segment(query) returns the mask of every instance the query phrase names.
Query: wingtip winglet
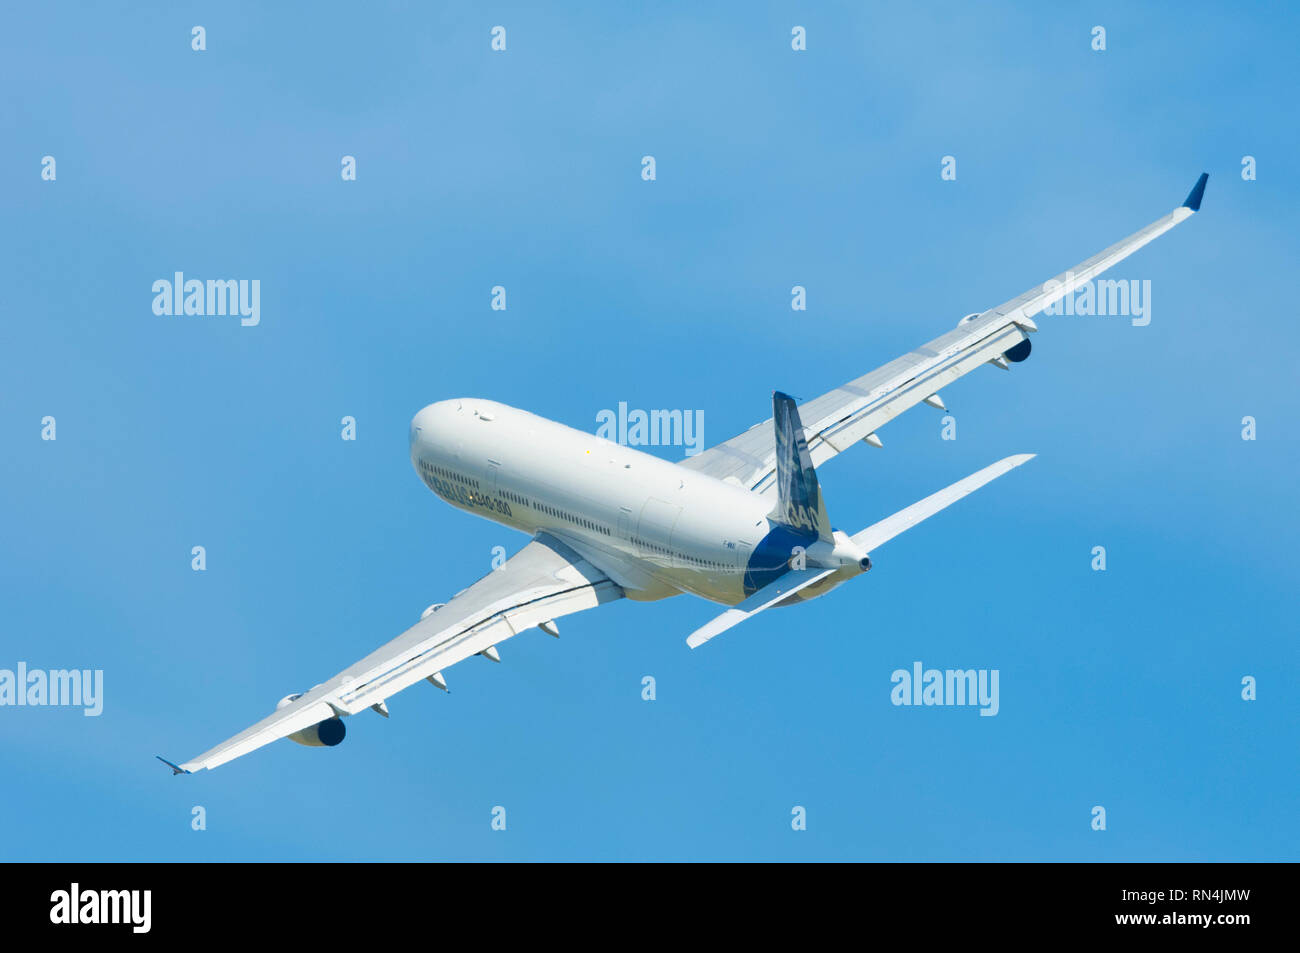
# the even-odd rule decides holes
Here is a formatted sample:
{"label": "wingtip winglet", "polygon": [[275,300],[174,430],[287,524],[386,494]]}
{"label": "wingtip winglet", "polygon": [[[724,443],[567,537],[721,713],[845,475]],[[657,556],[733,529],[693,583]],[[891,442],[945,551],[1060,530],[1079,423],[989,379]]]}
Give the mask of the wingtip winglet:
{"label": "wingtip winglet", "polygon": [[160,756],[156,756],[157,759],[172,769],[173,775],[187,774],[191,774],[192,772],[183,768],[176,764]]}
{"label": "wingtip winglet", "polygon": [[1208,173],[1203,172],[1184,202],[1182,206],[1187,208],[1194,212],[1199,211],[1207,182],[1208,178]]}

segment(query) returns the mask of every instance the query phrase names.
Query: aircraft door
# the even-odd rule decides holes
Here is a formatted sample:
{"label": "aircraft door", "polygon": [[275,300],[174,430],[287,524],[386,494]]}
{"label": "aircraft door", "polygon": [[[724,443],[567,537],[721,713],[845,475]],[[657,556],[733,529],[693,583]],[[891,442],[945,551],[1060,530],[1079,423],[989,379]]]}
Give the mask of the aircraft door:
{"label": "aircraft door", "polygon": [[673,530],[682,511],[682,508],[654,498],[649,498],[642,508],[637,527],[638,545],[638,552],[661,566],[671,566],[675,564],[671,546]]}

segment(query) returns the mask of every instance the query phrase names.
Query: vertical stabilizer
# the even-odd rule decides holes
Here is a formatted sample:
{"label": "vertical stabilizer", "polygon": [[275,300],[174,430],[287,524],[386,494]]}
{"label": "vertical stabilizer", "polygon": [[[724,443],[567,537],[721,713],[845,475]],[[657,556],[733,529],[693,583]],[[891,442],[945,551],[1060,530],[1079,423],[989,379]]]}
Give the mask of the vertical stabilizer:
{"label": "vertical stabilizer", "polygon": [[796,403],[790,396],[780,392],[773,392],[773,419],[775,434],[778,503],[768,518],[798,530],[817,535],[821,540],[832,541],[832,531],[816,473],[812,463]]}

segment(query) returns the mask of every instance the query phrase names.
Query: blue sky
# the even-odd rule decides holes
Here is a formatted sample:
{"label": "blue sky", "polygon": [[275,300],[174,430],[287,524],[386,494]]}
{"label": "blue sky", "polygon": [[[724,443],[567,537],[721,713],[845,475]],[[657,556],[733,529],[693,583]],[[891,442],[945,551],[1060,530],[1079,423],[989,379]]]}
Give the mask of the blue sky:
{"label": "blue sky", "polygon": [[[3,319],[0,323],[0,667],[103,669],[105,712],[0,707],[0,859],[430,859],[1297,859],[1296,442],[1294,10],[1108,5],[768,5],[315,5],[309,11],[252,4],[8,7],[0,17]],[[768,415],[773,388],[808,400],[1042,281],[1174,208],[1203,169],[1211,175],[1202,213],[1122,264],[1112,276],[1152,281],[1151,325],[1116,317],[1046,317],[1025,365],[977,371],[944,392],[959,439],[940,440],[940,413],[920,406],[881,430],[886,449],[845,453],[821,471],[833,520],[851,532],[1008,453],[1038,452],[1038,459],[877,552],[872,574],[804,607],[766,614],[693,653],[683,640],[717,608],[686,596],[649,606],[621,602],[504,643],[502,666],[474,658],[449,671],[451,695],[417,687],[389,701],[393,717],[357,716],[336,750],[277,744],[210,773],[174,779],[152,757],[191,758],[359,658],[488,570],[492,546],[521,547],[522,536],[446,506],[424,488],[408,463],[407,422],[424,403],[459,395],[488,396],[590,431],[604,407],[700,409],[710,445]],[[890,674],[914,663],[1000,670],[1000,713],[890,705]],[[261,323],[154,315],[151,284],[174,273],[261,280]],[[807,312],[790,310],[791,286],[808,288]],[[357,157],[357,181],[341,181],[341,156]],[[507,287],[507,311],[489,309],[492,286]],[[957,158],[957,180],[940,181],[941,156]],[[207,547],[207,571],[190,570],[193,545]],[[342,416],[357,418],[358,440],[340,440]],[[792,26],[807,28],[807,51],[790,50]],[[491,52],[489,30],[501,24],[508,50]],[[1107,28],[1107,50],[1090,49],[1093,25]],[[1095,545],[1107,547],[1107,571],[1090,570]],[[1241,440],[1243,416],[1257,418],[1258,440]],[[657,700],[641,700],[642,676],[657,678]],[[807,808],[808,830],[791,830],[793,806]],[[490,830],[495,805],[507,808],[507,831]],[[193,25],[206,27],[206,51],[190,49]],[[57,441],[40,439],[44,416],[57,418]],[[1240,698],[1245,675],[1258,679],[1258,700]],[[1107,830],[1090,829],[1093,806],[1106,807]]]}

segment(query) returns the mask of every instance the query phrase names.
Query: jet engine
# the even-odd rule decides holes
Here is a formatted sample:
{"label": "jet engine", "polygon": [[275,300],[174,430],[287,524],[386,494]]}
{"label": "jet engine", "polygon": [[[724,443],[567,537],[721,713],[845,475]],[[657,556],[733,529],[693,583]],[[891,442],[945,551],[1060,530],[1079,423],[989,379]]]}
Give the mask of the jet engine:
{"label": "jet engine", "polygon": [[[1007,362],[1018,363],[1027,359],[1032,349],[1031,341],[1027,338],[1000,355]],[[960,327],[969,323],[979,317],[981,313],[970,313],[960,319],[957,326]],[[1031,321],[1028,330],[1035,330]]]}
{"label": "jet engine", "polygon": [[300,731],[288,735],[289,740],[301,745],[316,747],[324,746],[329,747],[335,746],[342,742],[346,734],[346,727],[341,719],[337,717],[332,717]]}
{"label": "jet engine", "polygon": [[1024,361],[1030,354],[1032,348],[1031,341],[1027,338],[1006,351],[1003,355],[1008,361],[1015,363]]}
{"label": "jet engine", "polygon": [[[330,747],[338,745],[345,739],[346,727],[341,719],[336,716],[327,719],[287,736],[289,740],[304,746],[319,747]],[[276,710],[280,710],[301,696],[301,693],[287,695],[277,703]]]}

